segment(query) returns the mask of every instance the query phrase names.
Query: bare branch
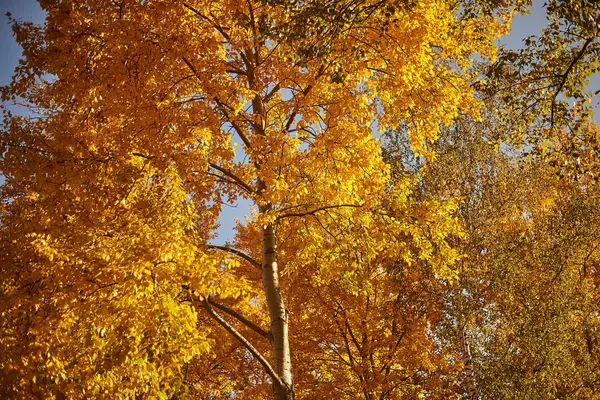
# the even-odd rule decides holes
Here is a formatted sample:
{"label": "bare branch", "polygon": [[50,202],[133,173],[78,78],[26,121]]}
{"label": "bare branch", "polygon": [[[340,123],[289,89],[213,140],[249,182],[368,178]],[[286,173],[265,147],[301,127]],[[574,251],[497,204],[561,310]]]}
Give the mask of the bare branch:
{"label": "bare branch", "polygon": [[230,66],[226,69],[226,72],[231,73],[237,74],[240,75],[247,75],[247,72],[244,71],[236,67]]}
{"label": "bare branch", "polygon": [[279,83],[277,83],[269,92],[263,99],[263,103],[265,104],[268,103],[275,94],[276,93],[281,89],[281,84]]}
{"label": "bare branch", "polygon": [[[337,319],[338,318],[334,318],[334,320],[339,330],[342,335],[344,342],[346,351],[348,355],[349,359],[349,364],[352,368],[354,365],[354,359],[345,330],[342,327],[340,323]],[[342,355],[338,353],[338,355],[343,361],[343,359]]]}
{"label": "bare branch", "polygon": [[147,160],[151,160],[155,157],[147,155],[142,153],[136,152],[132,152],[131,155],[143,158]]}
{"label": "bare branch", "polygon": [[246,1],[249,9],[249,13],[250,21],[252,27],[253,33],[254,51],[255,61],[255,65],[258,66],[260,65],[260,54],[258,42],[258,31],[255,18],[254,11],[251,1],[247,0]]}
{"label": "bare branch", "polygon": [[108,288],[113,286],[119,284],[119,282],[114,282],[107,284],[102,285],[97,282],[93,280],[88,279],[88,281],[94,283],[97,287],[96,289],[89,293],[84,295],[84,299],[86,299],[91,296],[95,294],[97,292],[102,289]]}

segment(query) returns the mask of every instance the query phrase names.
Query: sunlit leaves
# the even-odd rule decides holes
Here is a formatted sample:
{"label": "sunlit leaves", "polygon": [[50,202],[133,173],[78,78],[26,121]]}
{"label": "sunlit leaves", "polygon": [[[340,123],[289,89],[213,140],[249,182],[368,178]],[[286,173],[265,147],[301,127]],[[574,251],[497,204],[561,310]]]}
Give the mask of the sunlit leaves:
{"label": "sunlit leaves", "polygon": [[[168,398],[189,396],[266,398],[275,376],[259,366],[250,345],[237,346],[207,315],[209,297],[256,322],[254,328],[230,312],[231,322],[268,360],[277,366],[273,327],[289,316],[281,300],[277,317],[269,314],[268,282],[260,269],[280,259],[281,285],[289,309],[299,394],[307,397],[314,382],[348,388],[346,392],[413,398],[431,393],[442,399],[448,392],[434,383],[442,380],[443,361],[429,330],[439,315],[436,301],[419,302],[420,289],[432,292],[455,281],[461,253],[451,245],[464,234],[453,213],[459,204],[454,198],[419,197],[420,174],[397,179],[382,156],[379,133],[405,125],[414,151],[433,160],[432,143],[460,112],[477,117],[479,103],[473,96],[473,56],[494,59],[496,37],[507,32],[513,6],[462,10],[460,3],[440,0],[401,3],[372,1],[309,2],[249,1],[43,1],[39,3],[49,13],[44,27],[12,21],[25,55],[10,86],[3,89],[3,99],[22,101],[31,108],[28,118],[5,114],[0,167],[4,176],[1,243],[3,335],[0,342],[3,388],[9,396],[124,398]],[[222,204],[244,198],[255,206],[231,247],[211,245]],[[352,329],[365,337],[339,358],[348,368],[339,369],[320,359],[337,350]],[[404,291],[412,298],[398,309],[389,309]],[[318,321],[317,331],[305,335],[302,329]],[[271,244],[265,245],[266,232],[276,232]],[[342,323],[342,329],[327,330],[333,324]]]}

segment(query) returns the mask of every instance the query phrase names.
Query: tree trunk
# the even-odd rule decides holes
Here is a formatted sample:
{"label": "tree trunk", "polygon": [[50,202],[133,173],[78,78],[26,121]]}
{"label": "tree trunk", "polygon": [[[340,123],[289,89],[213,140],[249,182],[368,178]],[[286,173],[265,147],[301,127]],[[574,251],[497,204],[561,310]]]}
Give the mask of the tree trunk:
{"label": "tree trunk", "polygon": [[[292,367],[290,351],[288,328],[288,312],[285,307],[280,288],[279,281],[275,232],[273,225],[265,225],[262,230],[262,279],[263,287],[266,297],[271,323],[271,333],[273,337],[272,344],[272,352],[273,366],[275,371],[279,376],[282,383],[274,382],[273,385],[274,398],[277,400],[292,400],[294,397]],[[261,212],[266,211],[267,207],[261,207]]]}
{"label": "tree trunk", "polygon": [[[269,224],[262,227],[262,283],[266,298],[271,323],[270,332],[272,336],[272,358],[273,368],[278,376],[280,381],[274,380],[273,385],[274,400],[294,400],[292,365],[290,351],[288,328],[288,313],[281,294],[277,258],[277,249],[274,224]],[[261,97],[257,95],[252,100],[253,113],[257,118],[257,123],[253,128],[256,135],[264,137],[267,118]],[[248,63],[248,82],[251,89],[256,90],[254,72],[254,67],[259,64],[258,53],[247,48],[246,52],[248,60],[255,60],[255,64]],[[257,182],[257,194],[262,194],[266,188],[265,182],[259,178]],[[259,205],[259,211],[262,215],[271,210],[272,204]],[[260,169],[260,159],[256,159],[254,164]]]}
{"label": "tree trunk", "polygon": [[459,336],[461,344],[461,350],[463,361],[465,365],[465,389],[467,393],[467,400],[477,400],[477,388],[474,373],[472,359],[469,342],[465,330],[467,329],[463,324],[463,327],[459,329]]}

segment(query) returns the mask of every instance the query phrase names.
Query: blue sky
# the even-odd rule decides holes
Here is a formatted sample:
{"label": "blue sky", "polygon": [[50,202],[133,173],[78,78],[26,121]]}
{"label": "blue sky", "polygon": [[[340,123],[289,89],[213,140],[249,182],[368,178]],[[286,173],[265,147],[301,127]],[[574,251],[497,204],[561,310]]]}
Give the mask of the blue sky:
{"label": "blue sky", "polygon": [[[5,13],[10,12],[16,19],[32,21],[36,23],[43,23],[45,15],[35,0],[0,0],[0,55],[0,85],[5,85],[9,83],[14,70],[21,55],[21,50],[15,41]],[[502,39],[500,43],[512,48],[521,48],[523,38],[539,33],[546,23],[544,12],[542,8],[543,0],[535,0],[530,14],[517,16],[513,22],[511,34]],[[218,238],[215,242],[222,243],[232,238],[235,217],[243,220],[248,213],[248,202],[243,202],[232,207],[224,206],[221,218],[221,226],[217,232]],[[598,74],[592,79],[591,86],[592,91],[600,89],[600,78]],[[597,120],[599,115],[598,98],[594,100]],[[2,180],[0,176],[0,184]]]}
{"label": "blue sky", "polygon": [[15,42],[12,31],[5,14],[10,11],[13,16],[19,19],[32,21],[38,23],[44,23],[45,14],[36,1],[32,0],[0,0],[0,55],[0,85],[5,85],[9,83],[14,69],[21,55],[21,49]]}

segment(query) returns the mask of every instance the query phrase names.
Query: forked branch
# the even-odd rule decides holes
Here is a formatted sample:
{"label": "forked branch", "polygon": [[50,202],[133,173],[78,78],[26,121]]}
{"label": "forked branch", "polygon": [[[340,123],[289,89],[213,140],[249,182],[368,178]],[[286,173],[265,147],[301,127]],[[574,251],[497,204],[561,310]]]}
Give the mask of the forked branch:
{"label": "forked branch", "polygon": [[202,304],[212,318],[216,320],[217,322],[243,345],[263,367],[265,371],[278,386],[285,387],[284,383],[264,356],[240,333],[221,316],[216,312],[214,310],[209,300],[206,298],[202,300]]}
{"label": "forked branch", "polygon": [[210,167],[220,172],[224,175],[230,178],[240,187],[246,191],[250,195],[256,194],[255,190],[249,185],[231,171],[218,165],[213,163],[209,163]]}

